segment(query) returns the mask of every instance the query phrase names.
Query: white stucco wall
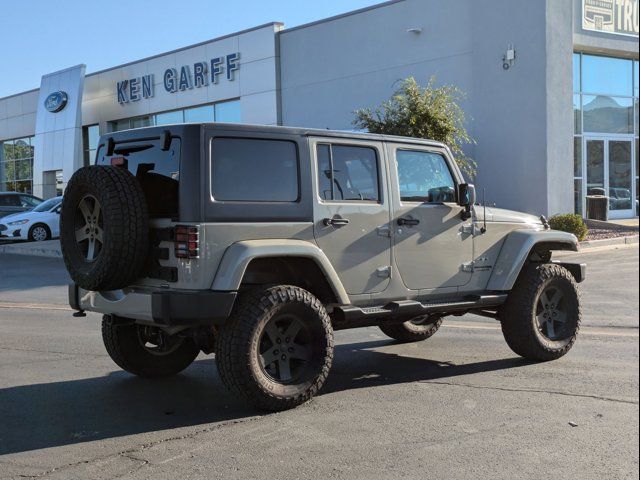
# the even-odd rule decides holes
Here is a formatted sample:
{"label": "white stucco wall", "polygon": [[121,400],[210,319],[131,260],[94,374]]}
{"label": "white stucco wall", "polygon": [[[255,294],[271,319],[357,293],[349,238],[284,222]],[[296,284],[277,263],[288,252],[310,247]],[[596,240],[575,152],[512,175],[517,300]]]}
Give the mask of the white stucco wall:
{"label": "white stucco wall", "polygon": [[[274,33],[281,28],[280,24],[273,23],[261,27],[146,59],[130,64],[87,75],[82,108],[83,125],[101,124],[101,130],[104,134],[107,121],[144,115],[237,98],[240,98],[242,119],[243,123],[277,124],[277,94],[276,73],[278,60]],[[231,82],[223,74],[218,83],[171,93],[164,90],[163,75],[167,68],[179,69],[187,64],[193,73],[193,65],[196,61],[209,63],[211,59],[236,52],[240,53],[240,66]],[[143,76],[152,73],[154,80],[154,95],[150,98],[122,104],[117,102],[117,82]]]}

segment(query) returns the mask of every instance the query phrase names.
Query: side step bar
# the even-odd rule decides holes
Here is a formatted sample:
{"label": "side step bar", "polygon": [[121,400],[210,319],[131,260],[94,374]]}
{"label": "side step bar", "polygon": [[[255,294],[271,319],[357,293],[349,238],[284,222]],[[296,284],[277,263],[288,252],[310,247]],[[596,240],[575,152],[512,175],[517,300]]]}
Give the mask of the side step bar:
{"label": "side step bar", "polygon": [[391,323],[402,322],[422,315],[433,314],[447,315],[452,314],[459,314],[473,310],[483,310],[501,306],[506,300],[507,294],[480,295],[468,296],[461,299],[441,300],[422,303],[415,300],[408,300],[394,301],[382,306],[361,308],[353,305],[342,306],[334,308],[332,316],[335,329],[352,328],[371,325],[377,325],[382,321]]}

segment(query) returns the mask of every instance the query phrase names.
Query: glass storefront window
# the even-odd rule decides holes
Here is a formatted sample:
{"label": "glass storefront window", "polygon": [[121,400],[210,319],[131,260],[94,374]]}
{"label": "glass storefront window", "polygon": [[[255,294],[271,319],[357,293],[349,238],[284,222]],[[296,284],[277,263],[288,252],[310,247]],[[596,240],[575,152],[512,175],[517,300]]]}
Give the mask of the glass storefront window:
{"label": "glass storefront window", "polygon": [[633,96],[633,90],[632,85],[633,79],[632,73],[633,65],[633,61],[619,58],[595,56],[591,55],[582,55],[582,92],[598,94],[601,93],[610,95]]}
{"label": "glass storefront window", "polygon": [[153,117],[149,116],[143,116],[145,117],[140,117],[132,119],[131,122],[131,128],[139,128],[151,126],[154,124],[153,121]]}
{"label": "glass storefront window", "polygon": [[139,128],[147,126],[190,123],[222,122],[233,123],[241,123],[241,109],[239,100],[233,100],[218,103],[160,113],[147,116],[123,119],[109,122],[109,131],[113,132],[135,128]]}
{"label": "glass storefront window", "polygon": [[92,125],[83,127],[83,141],[84,161],[84,165],[86,166],[90,165],[95,158],[95,153],[98,145],[99,139],[99,125]]}
{"label": "glass storefront window", "polygon": [[583,111],[583,126],[584,132],[610,133],[619,134],[633,134],[634,130],[634,111],[633,100],[629,98],[600,95],[596,96],[592,95],[583,95],[582,99]]}
{"label": "glass storefront window", "polygon": [[604,187],[604,162],[605,156],[604,145],[606,143],[602,140],[587,140],[586,145],[587,184],[587,195],[606,195]]}
{"label": "glass storefront window", "polygon": [[579,53],[573,53],[573,92],[580,92],[581,90],[580,86],[581,82],[580,55]]}
{"label": "glass storefront window", "polygon": [[162,125],[177,124],[184,123],[183,110],[168,112],[155,115],[155,125]]}
{"label": "glass storefront window", "polygon": [[609,150],[608,155],[608,171],[610,206],[610,210],[632,210],[632,157],[631,159],[632,143],[624,139],[623,141],[608,141]]}
{"label": "glass storefront window", "polygon": [[634,61],[634,97],[638,97],[640,93],[639,90],[639,61]]}
{"label": "glass storefront window", "polygon": [[214,116],[214,105],[206,105],[199,107],[191,108],[184,110],[185,123],[194,123],[213,122],[215,117]]}
{"label": "glass storefront window", "polygon": [[35,137],[27,137],[18,139],[8,140],[0,142],[0,191],[17,191],[27,193],[31,193],[33,184],[32,178],[33,174],[33,162]]}
{"label": "glass storefront window", "polygon": [[574,179],[574,212],[577,214],[582,214],[582,179]]}
{"label": "glass storefront window", "polygon": [[582,177],[582,137],[574,137],[574,177]]}
{"label": "glass storefront window", "polygon": [[573,94],[573,101],[574,123],[574,133],[578,134],[581,133],[582,128],[581,107],[581,96],[578,94]]}
{"label": "glass storefront window", "polygon": [[222,102],[215,105],[215,122],[237,123],[241,123],[241,114],[240,103],[239,99],[234,101]]}

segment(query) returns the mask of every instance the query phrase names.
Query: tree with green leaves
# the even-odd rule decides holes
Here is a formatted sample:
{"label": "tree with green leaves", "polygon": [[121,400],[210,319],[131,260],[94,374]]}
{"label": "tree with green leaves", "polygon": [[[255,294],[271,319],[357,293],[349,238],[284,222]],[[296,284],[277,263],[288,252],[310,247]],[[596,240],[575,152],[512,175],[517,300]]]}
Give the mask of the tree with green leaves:
{"label": "tree with green leaves", "polygon": [[475,140],[468,135],[465,126],[465,113],[458,103],[467,96],[457,87],[450,85],[435,87],[435,77],[431,77],[426,87],[421,87],[412,76],[403,81],[391,98],[374,109],[369,108],[359,109],[354,112],[356,118],[353,122],[354,127],[374,133],[431,139],[442,142],[449,146],[459,166],[468,178],[473,179],[476,173],[477,163],[463,152],[463,146],[467,144],[475,144]]}

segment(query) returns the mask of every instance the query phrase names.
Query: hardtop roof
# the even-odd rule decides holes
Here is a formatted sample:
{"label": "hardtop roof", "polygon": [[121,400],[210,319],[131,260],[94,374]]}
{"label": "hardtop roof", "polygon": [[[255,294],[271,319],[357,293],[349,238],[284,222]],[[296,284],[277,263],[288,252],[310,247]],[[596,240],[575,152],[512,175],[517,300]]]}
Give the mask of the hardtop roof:
{"label": "hardtop roof", "polygon": [[159,134],[165,130],[171,129],[184,130],[198,128],[204,128],[210,130],[220,130],[228,132],[255,133],[267,133],[339,138],[388,142],[406,143],[447,148],[444,143],[433,140],[416,138],[351,131],[282,126],[211,122],[211,123],[178,124],[147,127],[105,134],[103,137],[115,137],[135,141],[136,137],[146,137]]}

